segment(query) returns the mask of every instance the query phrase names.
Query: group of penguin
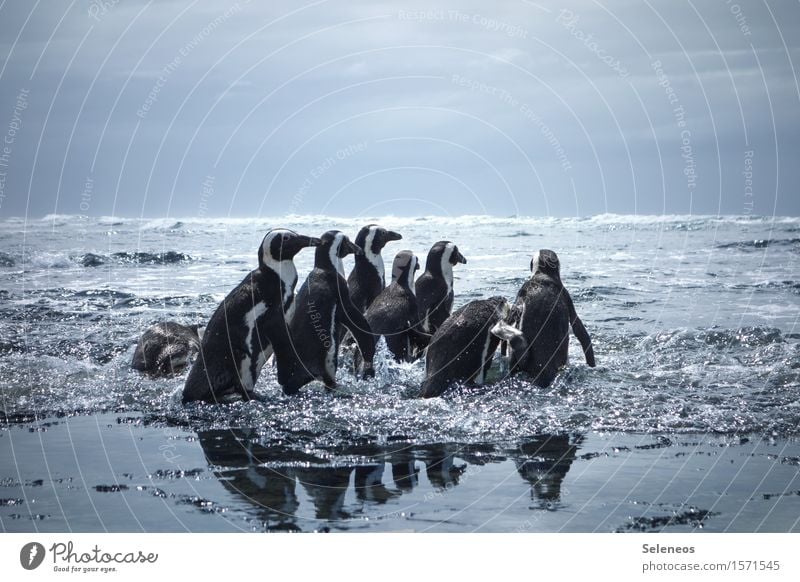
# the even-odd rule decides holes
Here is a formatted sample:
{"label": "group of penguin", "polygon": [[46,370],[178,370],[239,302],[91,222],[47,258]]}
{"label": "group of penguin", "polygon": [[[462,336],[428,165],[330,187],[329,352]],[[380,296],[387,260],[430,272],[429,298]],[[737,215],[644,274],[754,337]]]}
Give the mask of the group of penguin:
{"label": "group of penguin", "polygon": [[[414,280],[419,267],[417,257],[409,250],[398,251],[393,261],[391,283],[386,286],[382,253],[385,244],[403,239],[400,234],[371,223],[360,230],[354,243],[341,231],[329,230],[319,238],[302,235],[287,229],[270,229],[258,249],[258,267],[246,275],[215,310],[204,330],[171,322],[156,324],[142,335],[134,353],[133,368],[164,376],[188,364],[193,353],[198,352],[184,385],[182,401],[226,402],[237,399],[261,399],[253,389],[264,364],[272,357],[277,369],[277,380],[286,395],[294,394],[311,381],[322,381],[329,390],[335,388],[340,347],[355,347],[354,365],[361,378],[373,377],[376,346],[382,336],[394,360],[407,363],[424,356],[427,373],[419,395],[424,398],[439,396],[456,382],[483,384],[497,348],[503,342],[502,353],[509,351],[509,373],[527,372],[537,386],[548,386],[567,361],[570,327],[580,343],[588,366],[596,366],[590,336],[577,314],[569,293],[561,282],[559,261],[555,252],[541,249],[530,262],[531,276],[520,289],[513,305],[501,296],[471,301],[453,313],[453,267],[468,262],[451,241],[437,241],[428,252],[425,272]],[[306,247],[315,247],[314,266],[295,297],[298,274],[292,259]],[[342,258],[354,253],[356,264],[346,280]]]}

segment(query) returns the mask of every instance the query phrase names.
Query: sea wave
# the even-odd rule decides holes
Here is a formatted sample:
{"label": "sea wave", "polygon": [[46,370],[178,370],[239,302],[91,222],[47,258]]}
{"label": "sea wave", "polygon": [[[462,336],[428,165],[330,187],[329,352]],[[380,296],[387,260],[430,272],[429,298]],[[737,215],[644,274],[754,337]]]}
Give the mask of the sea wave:
{"label": "sea wave", "polygon": [[735,225],[800,225],[800,217],[785,216],[733,215],[683,215],[671,214],[659,215],[607,213],[582,217],[535,216],[514,215],[503,217],[488,215],[466,215],[411,217],[390,215],[370,216],[296,215],[249,217],[196,217],[188,216],[139,218],[111,216],[94,217],[66,214],[49,214],[39,219],[4,217],[0,220],[0,224],[10,223],[17,227],[21,221],[32,225],[57,223],[62,225],[81,223],[118,226],[122,225],[151,230],[176,230],[189,225],[224,225],[235,226],[258,225],[268,227],[273,224],[318,225],[330,224],[360,226],[371,222],[392,224],[398,226],[429,224],[460,227],[467,225],[474,226],[542,225],[625,225],[634,226],[657,225],[701,225],[714,226],[726,224]]}

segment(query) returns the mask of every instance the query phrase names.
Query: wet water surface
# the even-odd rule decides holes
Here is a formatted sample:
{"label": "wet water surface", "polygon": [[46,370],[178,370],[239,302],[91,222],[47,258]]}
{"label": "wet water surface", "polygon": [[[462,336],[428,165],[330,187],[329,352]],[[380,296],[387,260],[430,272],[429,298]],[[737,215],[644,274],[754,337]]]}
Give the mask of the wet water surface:
{"label": "wet water surface", "polygon": [[[800,219],[604,216],[587,219],[513,218],[372,218],[294,217],[283,219],[154,221],[53,216],[41,221],[0,220],[0,438],[0,524],[5,531],[261,531],[265,530],[496,531],[797,531],[800,508],[797,437],[800,433],[800,264]],[[315,383],[295,398],[284,398],[268,366],[255,387],[266,402],[181,406],[180,393],[186,375],[154,380],[129,369],[135,342],[144,329],[161,320],[203,325],[219,302],[256,263],[255,250],[268,228],[282,225],[313,236],[335,227],[353,235],[362,224],[375,221],[402,233],[404,240],[387,246],[385,261],[406,247],[423,259],[432,243],[442,238],[456,242],[469,263],[455,267],[455,305],[499,294],[511,300],[526,277],[531,254],[540,248],[554,249],[561,259],[562,277],[593,340],[598,368],[586,368],[575,340],[570,347],[570,365],[547,390],[533,386],[523,375],[508,378],[498,357],[484,389],[464,388],[431,400],[416,399],[424,374],[423,363],[397,365],[378,350],[375,380],[359,381],[347,371],[350,355],[343,356],[337,393],[327,393]],[[296,261],[301,283],[311,266],[312,253],[300,252]]]}
{"label": "wet water surface", "polygon": [[614,433],[532,435],[511,443],[418,443],[400,439],[389,442],[365,439],[342,446],[297,448],[274,442],[257,429],[211,429],[196,432],[186,428],[151,425],[140,415],[98,414],[14,425],[0,435],[0,456],[15,459],[17,468],[0,482],[0,523],[6,531],[342,531],[487,532],[736,531],[800,531],[800,444],[795,440],[704,435],[661,436]]}

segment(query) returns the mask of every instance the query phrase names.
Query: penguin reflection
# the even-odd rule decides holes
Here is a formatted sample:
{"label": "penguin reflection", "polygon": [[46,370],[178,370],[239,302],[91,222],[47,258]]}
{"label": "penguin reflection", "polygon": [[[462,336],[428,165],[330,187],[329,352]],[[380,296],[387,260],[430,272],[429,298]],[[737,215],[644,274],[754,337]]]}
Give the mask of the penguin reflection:
{"label": "penguin reflection", "polygon": [[264,467],[262,463],[279,460],[280,452],[257,443],[258,435],[254,429],[223,429],[198,432],[198,438],[209,465],[216,467],[215,475],[227,490],[257,508],[258,517],[271,530],[300,530],[295,521],[299,503],[296,493],[295,475],[291,468],[283,467]]}
{"label": "penguin reflection", "polygon": [[[290,529],[289,524],[297,528],[297,514],[300,504],[296,490],[298,481],[314,505],[316,518],[323,520],[337,520],[350,518],[350,514],[344,510],[345,495],[349,486],[352,467],[337,467],[321,466],[325,461],[297,450],[260,444],[258,432],[254,429],[232,429],[200,431],[198,437],[209,464],[220,468],[215,474],[226,489],[258,508],[259,518],[268,523],[278,522],[282,529]],[[304,463],[309,466],[297,467],[297,463]],[[265,462],[274,466],[264,467]]]}
{"label": "penguin reflection", "polygon": [[405,448],[400,450],[390,453],[388,459],[391,466],[393,480],[395,488],[404,493],[410,492],[419,484],[419,470],[416,465],[416,459],[412,452]]}
{"label": "penguin reflection", "polygon": [[[245,428],[198,431],[198,438],[209,464],[215,468],[215,475],[229,492],[245,500],[257,509],[258,517],[267,524],[268,529],[298,530],[298,513],[300,502],[297,486],[298,481],[314,507],[314,515],[317,520],[335,521],[353,518],[353,511],[345,508],[347,491],[352,487],[357,501],[370,505],[381,505],[401,495],[403,491],[410,491],[418,480],[413,458],[408,452],[398,457],[389,452],[390,461],[397,460],[391,467],[396,489],[387,488],[383,482],[385,464],[382,460],[356,466],[329,466],[325,460],[293,448],[264,444],[258,430]],[[383,458],[384,454],[376,450],[376,457]]]}
{"label": "penguin reflection", "polygon": [[455,445],[433,444],[421,447],[415,451],[417,458],[425,463],[427,477],[433,487],[440,489],[449,489],[457,485],[461,476],[466,470],[467,464],[455,465],[454,460],[458,452],[458,447]]}
{"label": "penguin reflection", "polygon": [[547,509],[551,510],[557,508],[561,501],[562,483],[575,458],[578,446],[582,441],[582,437],[578,437],[575,442],[571,444],[569,435],[541,435],[521,443],[513,455],[514,460],[517,470],[521,477],[531,485],[531,498],[534,503],[534,508]]}
{"label": "penguin reflection", "polygon": [[294,470],[295,475],[314,505],[316,518],[322,520],[336,521],[350,518],[351,514],[344,508],[346,494],[349,487],[350,479],[353,467],[346,467],[315,466],[310,467],[299,467]]}
{"label": "penguin reflection", "polygon": [[355,480],[354,484],[357,500],[380,505],[401,495],[401,491],[394,491],[387,488],[383,483],[383,476],[385,468],[385,463],[381,462],[376,464],[356,466],[355,471]]}

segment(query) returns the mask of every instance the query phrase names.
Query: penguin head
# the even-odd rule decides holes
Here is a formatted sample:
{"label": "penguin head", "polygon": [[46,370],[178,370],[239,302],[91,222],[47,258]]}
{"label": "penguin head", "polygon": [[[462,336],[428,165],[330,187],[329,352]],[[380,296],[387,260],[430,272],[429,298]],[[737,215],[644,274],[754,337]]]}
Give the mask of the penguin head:
{"label": "penguin head", "polygon": [[414,287],[414,277],[416,272],[419,268],[418,260],[411,250],[406,250],[398,252],[394,259],[392,267],[392,282],[396,283],[413,291]]}
{"label": "penguin head", "polygon": [[364,254],[362,249],[349,240],[345,234],[337,230],[331,230],[324,233],[320,238],[321,244],[316,248],[315,261],[315,266],[319,268],[333,268],[342,273],[343,268],[341,259],[351,253],[358,255]]}
{"label": "penguin head", "polygon": [[298,252],[304,248],[312,246],[317,246],[322,242],[318,238],[301,235],[289,229],[272,229],[265,236],[258,250],[259,266],[265,266],[273,262],[278,262],[286,260],[292,260]]}
{"label": "penguin head", "polygon": [[402,240],[402,235],[396,232],[387,230],[376,224],[370,224],[361,229],[355,239],[355,244],[361,248],[367,254],[378,255],[388,242],[393,241]]}
{"label": "penguin head", "polygon": [[505,297],[499,296],[492,296],[485,301],[494,307],[496,317],[499,320],[506,320],[509,316],[512,310],[512,306]]}
{"label": "penguin head", "polygon": [[461,254],[457,246],[450,242],[446,248],[446,252],[448,251],[450,252],[449,261],[451,265],[462,264],[466,264],[467,262],[466,258]]}
{"label": "penguin head", "polygon": [[437,241],[431,248],[428,254],[426,265],[426,270],[435,272],[440,271],[444,272],[452,270],[452,266],[460,263],[465,265],[467,260],[460,252],[457,246],[450,241]]}
{"label": "penguin head", "polygon": [[540,249],[533,257],[531,261],[530,268],[533,274],[540,273],[551,276],[560,280],[560,263],[557,255],[554,251],[546,249]]}

